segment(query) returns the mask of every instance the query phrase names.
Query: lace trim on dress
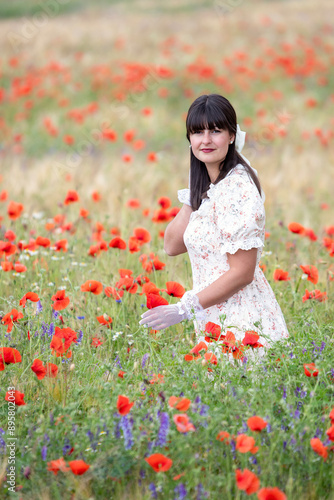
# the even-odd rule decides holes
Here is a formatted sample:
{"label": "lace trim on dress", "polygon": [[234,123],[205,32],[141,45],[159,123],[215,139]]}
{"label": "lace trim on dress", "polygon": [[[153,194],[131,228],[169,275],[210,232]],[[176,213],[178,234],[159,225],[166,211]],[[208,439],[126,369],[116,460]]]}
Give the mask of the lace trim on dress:
{"label": "lace trim on dress", "polygon": [[201,320],[205,320],[206,316],[204,310],[199,301],[198,297],[194,291],[190,290],[185,293],[181,299],[177,304],[179,310],[179,314],[186,314],[187,320],[195,319],[199,321]]}
{"label": "lace trim on dress", "polygon": [[224,243],[224,244],[220,251],[221,255],[224,255],[225,253],[234,254],[240,249],[245,250],[249,250],[253,248],[259,248],[264,247],[264,244],[260,237],[255,237],[242,241],[242,240],[234,242],[228,242]]}
{"label": "lace trim on dress", "polygon": [[188,188],[184,189],[178,190],[178,199],[180,202],[189,206],[191,206],[190,199],[190,190],[191,189]]}

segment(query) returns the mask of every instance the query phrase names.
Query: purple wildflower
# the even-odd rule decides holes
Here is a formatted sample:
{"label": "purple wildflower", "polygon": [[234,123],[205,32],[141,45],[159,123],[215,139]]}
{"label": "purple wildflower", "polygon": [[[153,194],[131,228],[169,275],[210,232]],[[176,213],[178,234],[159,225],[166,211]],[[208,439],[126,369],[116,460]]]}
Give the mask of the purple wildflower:
{"label": "purple wildflower", "polygon": [[154,483],[150,483],[148,487],[151,492],[151,496],[153,499],[157,499],[158,497],[157,491]]}
{"label": "purple wildflower", "polygon": [[80,344],[83,338],[83,331],[81,330],[78,332],[78,336],[77,340],[76,345]]}
{"label": "purple wildflower", "polygon": [[155,446],[163,446],[165,445],[167,441],[167,437],[169,430],[169,417],[168,413],[164,412],[161,412],[159,416],[160,423],[160,427],[157,438],[155,442]]}
{"label": "purple wildflower", "polygon": [[174,500],[182,500],[186,499],[187,493],[187,491],[185,485],[182,483],[179,484],[179,485],[175,487],[174,492],[175,492],[177,496],[173,497],[176,499]]}
{"label": "purple wildflower", "polygon": [[126,450],[131,449],[134,443],[132,432],[132,423],[130,417],[129,419],[127,415],[125,415],[121,418],[120,423],[120,425],[123,431],[124,441],[124,445]]}
{"label": "purple wildflower", "polygon": [[47,447],[48,446],[44,445],[41,450],[41,454],[43,462],[44,461],[46,461],[47,455]]}
{"label": "purple wildflower", "polygon": [[197,489],[196,494],[197,492],[196,500],[204,500],[204,499],[209,497],[209,493],[205,491],[203,486],[200,482],[197,486],[196,491]]}
{"label": "purple wildflower", "polygon": [[142,369],[144,369],[147,361],[149,357],[149,353],[145,353],[142,359],[141,365],[142,367]]}
{"label": "purple wildflower", "polygon": [[37,315],[43,311],[43,307],[40,300],[37,302],[36,311],[36,315]]}

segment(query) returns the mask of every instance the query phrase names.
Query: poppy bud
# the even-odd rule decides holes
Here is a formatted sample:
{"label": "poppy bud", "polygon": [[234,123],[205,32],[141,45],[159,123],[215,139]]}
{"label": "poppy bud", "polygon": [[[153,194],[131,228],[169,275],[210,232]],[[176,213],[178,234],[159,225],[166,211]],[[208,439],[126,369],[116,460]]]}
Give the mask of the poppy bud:
{"label": "poppy bud", "polygon": [[70,366],[70,371],[73,371],[75,367],[75,365],[73,362]]}
{"label": "poppy bud", "polygon": [[133,366],[134,370],[138,368],[138,363],[139,362],[135,361]]}

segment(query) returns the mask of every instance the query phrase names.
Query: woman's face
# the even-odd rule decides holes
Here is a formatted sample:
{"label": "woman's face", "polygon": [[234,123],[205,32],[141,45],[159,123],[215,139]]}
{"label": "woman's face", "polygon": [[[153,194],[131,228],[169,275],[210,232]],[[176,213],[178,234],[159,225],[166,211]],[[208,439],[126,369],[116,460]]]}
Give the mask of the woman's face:
{"label": "woman's face", "polygon": [[189,135],[193,154],[194,154],[196,158],[205,163],[206,167],[212,171],[217,170],[217,175],[219,172],[219,166],[226,156],[230,142],[234,140],[235,136],[230,134],[227,130],[224,130],[217,128],[211,130],[207,129],[200,130]]}

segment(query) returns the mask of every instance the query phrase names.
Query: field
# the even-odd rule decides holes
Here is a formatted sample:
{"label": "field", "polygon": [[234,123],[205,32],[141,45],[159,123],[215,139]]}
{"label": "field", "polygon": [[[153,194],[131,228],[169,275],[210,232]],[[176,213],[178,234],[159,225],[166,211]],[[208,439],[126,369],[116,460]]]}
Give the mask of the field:
{"label": "field", "polygon": [[[159,2],[136,0],[125,2],[51,1],[47,3],[15,1],[1,5],[0,148],[0,498],[51,500],[132,499],[212,499],[307,500],[334,499],[333,453],[334,449],[334,199],[334,34],[331,2],[242,0]],[[197,343],[192,322],[186,321],[161,332],[139,327],[139,318],[156,295],[176,304],[179,299],[175,290],[192,289],[191,267],[187,254],[170,258],[163,250],[163,232],[181,206],[176,191],[188,186],[189,151],[184,122],[190,104],[199,94],[216,92],[225,95],[235,107],[241,129],[247,132],[243,153],[257,170],[266,198],[266,242],[260,263],[285,316],[290,335],[289,340],[275,344],[257,364],[252,362],[246,345],[241,359],[230,355],[239,351],[234,345],[216,361],[203,353],[190,354]]]}

